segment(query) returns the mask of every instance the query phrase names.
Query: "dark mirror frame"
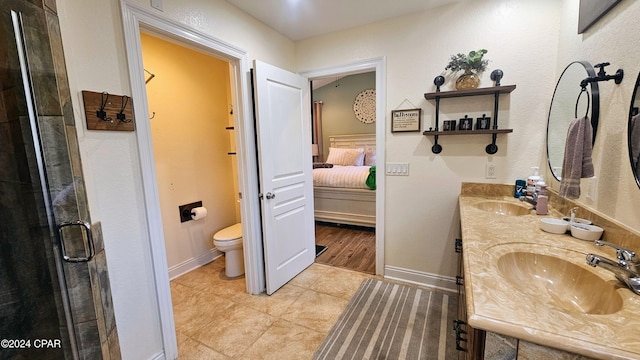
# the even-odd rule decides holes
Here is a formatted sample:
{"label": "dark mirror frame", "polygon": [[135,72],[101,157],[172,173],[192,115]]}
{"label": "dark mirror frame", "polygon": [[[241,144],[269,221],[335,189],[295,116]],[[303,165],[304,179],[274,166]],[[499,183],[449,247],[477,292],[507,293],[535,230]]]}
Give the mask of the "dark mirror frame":
{"label": "dark mirror frame", "polygon": [[[559,78],[555,88],[551,103],[550,102],[547,124],[547,128],[545,141],[546,145],[547,160],[550,171],[556,180],[560,181],[560,180],[553,170],[549,153],[549,135],[554,98],[556,100],[556,93],[565,73],[572,65],[579,64],[583,66],[585,70],[585,74],[584,78],[597,76],[593,67],[588,61],[573,61],[566,66]],[[595,144],[596,137],[599,119],[599,108],[600,104],[599,97],[599,87],[597,82],[589,83],[591,96],[590,101],[592,133],[593,133],[592,144]],[[576,103],[580,92],[580,81],[584,79],[577,80],[575,85],[576,89]],[[574,112],[572,108],[572,113]]]}
{"label": "dark mirror frame", "polygon": [[[636,156],[634,160],[634,140],[632,136],[634,131],[640,132],[640,120],[634,120],[634,118],[638,113],[639,108],[633,106],[640,93],[640,74],[639,72],[635,85],[634,92],[632,97],[629,111],[628,134],[628,146],[630,163],[633,174],[637,185],[640,189],[640,155],[636,154],[640,152],[640,143],[636,138],[635,148]],[[634,124],[636,128],[634,130]]]}

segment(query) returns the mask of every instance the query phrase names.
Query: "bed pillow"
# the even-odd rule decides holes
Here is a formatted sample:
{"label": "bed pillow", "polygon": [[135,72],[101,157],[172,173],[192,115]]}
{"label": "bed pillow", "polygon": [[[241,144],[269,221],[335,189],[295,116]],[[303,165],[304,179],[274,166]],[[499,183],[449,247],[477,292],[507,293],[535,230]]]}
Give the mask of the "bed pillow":
{"label": "bed pillow", "polygon": [[367,166],[375,166],[376,164],[376,150],[371,148],[369,148],[365,150],[364,155],[365,153],[364,161],[364,165]]}
{"label": "bed pillow", "polygon": [[351,149],[347,148],[336,148],[330,147],[328,156],[326,162],[331,164],[345,166],[362,166],[364,162],[364,149],[362,148]]}

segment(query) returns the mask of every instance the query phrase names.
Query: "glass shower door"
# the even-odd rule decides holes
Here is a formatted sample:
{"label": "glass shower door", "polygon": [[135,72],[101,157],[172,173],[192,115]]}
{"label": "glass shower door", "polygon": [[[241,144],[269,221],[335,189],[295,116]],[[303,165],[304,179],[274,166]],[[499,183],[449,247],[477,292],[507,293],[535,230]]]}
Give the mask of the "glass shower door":
{"label": "glass shower door", "polygon": [[106,257],[100,222],[91,223],[85,188],[70,90],[68,83],[60,30],[54,0],[0,0],[0,359],[107,359],[116,360],[121,358]]}
{"label": "glass shower door", "polygon": [[0,359],[55,359],[74,358],[68,324],[63,291],[59,260],[56,256],[53,245],[55,226],[47,193],[42,157],[32,104],[33,98],[29,88],[29,82],[23,75],[27,72],[22,44],[19,14],[3,6],[0,44],[0,251],[0,341]]}

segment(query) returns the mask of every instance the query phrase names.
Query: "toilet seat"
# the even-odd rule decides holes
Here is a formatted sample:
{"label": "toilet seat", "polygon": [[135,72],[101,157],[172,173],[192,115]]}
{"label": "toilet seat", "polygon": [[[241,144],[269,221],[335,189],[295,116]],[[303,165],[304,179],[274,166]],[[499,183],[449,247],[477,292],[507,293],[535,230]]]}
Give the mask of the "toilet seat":
{"label": "toilet seat", "polygon": [[243,244],[243,243],[242,239],[221,240],[214,239],[213,243],[215,244],[213,245],[220,249],[225,248],[231,248],[235,247],[242,248]]}
{"label": "toilet seat", "polygon": [[213,237],[215,241],[224,242],[236,240],[241,240],[242,236],[242,230],[241,223],[238,223],[223,229],[217,232]]}

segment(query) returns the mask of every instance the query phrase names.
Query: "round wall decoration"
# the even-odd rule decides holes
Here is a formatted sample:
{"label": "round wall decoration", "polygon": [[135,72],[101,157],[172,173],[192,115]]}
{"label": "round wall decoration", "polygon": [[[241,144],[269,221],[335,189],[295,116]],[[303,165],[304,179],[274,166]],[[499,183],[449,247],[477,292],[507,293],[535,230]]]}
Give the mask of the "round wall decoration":
{"label": "round wall decoration", "polygon": [[358,120],[366,124],[370,124],[375,122],[376,118],[376,93],[375,89],[367,89],[358,94],[355,99],[353,106],[353,110]]}

